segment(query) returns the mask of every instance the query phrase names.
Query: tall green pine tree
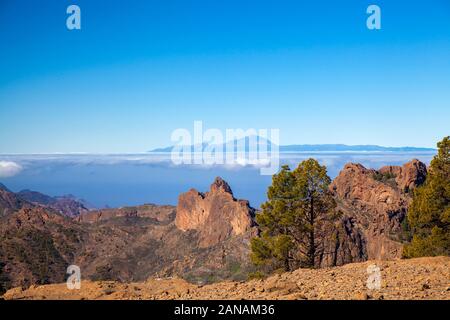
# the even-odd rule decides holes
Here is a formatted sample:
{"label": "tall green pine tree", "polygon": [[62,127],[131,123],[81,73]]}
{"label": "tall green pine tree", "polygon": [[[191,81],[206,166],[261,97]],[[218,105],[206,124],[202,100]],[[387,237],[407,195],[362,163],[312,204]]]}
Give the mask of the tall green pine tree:
{"label": "tall green pine tree", "polygon": [[412,203],[409,208],[407,217],[413,236],[411,243],[404,247],[403,256],[408,258],[426,256],[450,255],[450,137],[448,136],[438,143],[438,153],[431,162],[425,184],[414,191]]}
{"label": "tall green pine tree", "polygon": [[268,201],[262,205],[262,213],[257,215],[257,221],[261,230],[261,236],[251,240],[252,259],[255,264],[263,267],[268,271],[279,268],[289,271],[298,267],[308,267],[313,268],[320,265],[320,256],[323,252],[323,244],[327,237],[331,236],[327,225],[334,222],[338,217],[335,210],[335,203],[328,187],[331,181],[327,174],[326,167],[320,165],[315,159],[309,159],[304,161],[292,172],[288,166],[283,166],[280,172],[273,176],[272,183],[268,191]]}

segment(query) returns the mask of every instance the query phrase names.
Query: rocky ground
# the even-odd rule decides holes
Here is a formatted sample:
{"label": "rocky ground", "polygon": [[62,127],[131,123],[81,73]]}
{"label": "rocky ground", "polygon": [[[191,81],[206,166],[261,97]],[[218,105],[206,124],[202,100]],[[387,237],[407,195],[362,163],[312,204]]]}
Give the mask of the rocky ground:
{"label": "rocky ground", "polygon": [[[8,291],[2,298],[7,299],[104,299],[108,300],[141,299],[304,299],[386,299],[431,299],[450,300],[450,257],[435,257],[390,261],[371,261],[349,264],[344,266],[314,270],[300,269],[293,272],[278,274],[263,280],[254,280],[243,282],[222,282],[209,285],[200,286],[192,284],[180,279],[150,279],[145,282],[127,284],[107,281],[97,282],[83,281],[80,290],[68,290],[65,284],[60,284],[40,286],[33,286],[26,290],[15,288]],[[368,276],[367,267],[374,264],[381,269],[381,290],[369,290],[366,285]]]}

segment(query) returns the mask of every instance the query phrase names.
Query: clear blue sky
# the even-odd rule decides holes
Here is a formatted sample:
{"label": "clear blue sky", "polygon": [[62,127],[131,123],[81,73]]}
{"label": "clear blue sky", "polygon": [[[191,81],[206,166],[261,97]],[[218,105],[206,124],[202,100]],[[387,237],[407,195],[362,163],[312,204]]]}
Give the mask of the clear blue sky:
{"label": "clear blue sky", "polygon": [[[157,147],[170,145],[170,133],[177,128],[192,128],[194,120],[202,120],[206,128],[280,128],[281,144],[325,143],[374,144],[390,146],[432,146],[450,131],[450,2],[446,0],[411,1],[350,0],[342,1],[249,1],[173,0],[169,1],[59,0],[24,1],[20,0],[0,0],[0,153],[91,152],[141,152]],[[382,12],[382,30],[372,32],[366,28],[366,7],[372,3],[380,5]],[[69,31],[66,27],[66,7],[71,4],[80,5],[82,17],[82,31]]]}

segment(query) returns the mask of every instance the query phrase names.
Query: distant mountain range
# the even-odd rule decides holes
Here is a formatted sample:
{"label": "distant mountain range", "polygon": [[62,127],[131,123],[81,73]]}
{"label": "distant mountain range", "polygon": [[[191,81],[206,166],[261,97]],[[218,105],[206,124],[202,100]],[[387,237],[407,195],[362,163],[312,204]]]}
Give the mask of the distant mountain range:
{"label": "distant mountain range", "polygon": [[[433,148],[413,147],[387,147],[375,145],[356,145],[334,144],[301,144],[299,145],[283,145],[279,146],[279,151],[282,152],[434,152],[437,150]],[[242,145],[243,140],[245,139],[245,152],[249,152],[249,138],[247,137],[235,142],[234,149],[235,153],[238,149],[239,143]],[[173,148],[173,145],[168,147],[155,149],[148,151],[158,153],[171,152]],[[259,145],[265,143],[267,140],[268,146],[268,150],[271,150],[272,143],[269,140],[259,137],[257,141]],[[216,148],[222,148],[225,152],[226,148],[226,143],[220,145],[216,145]],[[203,143],[202,148],[203,150],[209,144],[207,143]],[[194,146],[185,146],[193,151],[194,151]]]}
{"label": "distant mountain range", "polygon": [[310,151],[345,152],[351,151],[358,152],[365,152],[369,151],[376,152],[382,151],[391,152],[405,152],[428,151],[433,152],[437,150],[432,148],[412,147],[387,147],[375,145],[356,145],[334,144],[320,144],[316,145],[294,145],[280,146],[280,152],[299,152]]}
{"label": "distant mountain range", "polygon": [[35,191],[25,190],[15,193],[8,189],[7,187],[0,183],[0,217],[6,215],[10,210],[18,210],[22,208],[37,206],[41,206],[52,209],[61,214],[71,217],[75,217],[81,214],[89,211],[95,209],[92,205],[81,199],[79,199],[72,195],[68,195],[53,197]]}
{"label": "distant mountain range", "polygon": [[23,190],[15,194],[21,199],[34,204],[37,204],[52,208],[53,209],[62,214],[73,217],[77,216],[88,211],[96,208],[82,199],[79,199],[72,195],[67,195],[52,197],[42,193],[30,190]]}

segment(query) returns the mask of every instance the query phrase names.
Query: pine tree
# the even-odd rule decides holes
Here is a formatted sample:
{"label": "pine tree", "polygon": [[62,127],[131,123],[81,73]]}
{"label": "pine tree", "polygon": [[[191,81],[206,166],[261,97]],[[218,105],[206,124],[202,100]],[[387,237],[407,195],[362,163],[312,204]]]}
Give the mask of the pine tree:
{"label": "pine tree", "polygon": [[431,162],[428,174],[424,185],[416,189],[413,195],[413,201],[409,208],[407,219],[412,231],[413,237],[411,243],[404,247],[403,256],[407,258],[425,256],[450,255],[450,137],[448,136],[438,143],[438,153]]}
{"label": "pine tree", "polygon": [[280,172],[273,176],[272,183],[268,191],[268,201],[262,205],[262,213],[258,214],[256,218],[261,230],[261,236],[251,240],[252,259],[255,264],[264,267],[267,271],[283,267],[287,272],[297,267],[317,267],[320,263],[319,255],[323,254],[323,244],[327,237],[331,236],[325,227],[339,218],[335,211],[335,202],[328,188],[331,181],[327,174],[326,167],[320,165],[315,159],[309,159],[304,161],[292,172],[288,166],[283,166]]}

